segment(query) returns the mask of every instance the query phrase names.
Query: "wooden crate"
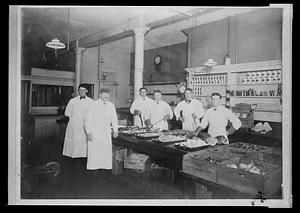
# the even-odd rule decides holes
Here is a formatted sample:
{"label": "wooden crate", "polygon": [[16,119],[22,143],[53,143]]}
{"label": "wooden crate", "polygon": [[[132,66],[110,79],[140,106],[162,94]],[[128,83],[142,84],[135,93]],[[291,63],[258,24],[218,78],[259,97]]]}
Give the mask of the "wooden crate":
{"label": "wooden crate", "polygon": [[239,148],[233,147],[237,144],[248,144],[250,143],[246,143],[238,142],[239,143],[234,143],[229,145],[230,152],[235,153],[245,153],[254,160],[264,161],[268,163],[272,163],[278,165],[282,165],[282,150],[277,148],[260,146],[264,148],[257,151],[253,151]]}
{"label": "wooden crate", "polygon": [[272,163],[278,165],[282,165],[282,150],[277,148],[272,147],[268,148],[269,149],[259,151],[258,155],[258,159],[261,161],[266,161],[264,162]]}
{"label": "wooden crate", "polygon": [[182,172],[205,180],[209,180],[213,182],[216,182],[217,178],[216,173],[216,168],[214,164],[207,161],[205,159],[209,157],[209,153],[205,150],[201,150],[199,151],[187,154],[183,156],[182,167]]}
{"label": "wooden crate", "polygon": [[115,174],[123,174],[124,166],[124,160],[127,156],[127,149],[125,148],[120,147],[116,146],[113,146],[113,154],[112,169],[112,173]]}
{"label": "wooden crate", "polygon": [[[221,146],[217,146],[184,155],[183,157],[182,172],[189,175],[206,180],[242,193],[248,194],[254,197],[258,196],[258,192],[262,192],[263,196],[267,197],[271,197],[276,191],[280,190],[282,179],[282,173],[281,164],[274,164],[266,161],[272,154],[277,156],[278,152],[270,149],[263,149],[260,155],[265,161],[259,160],[258,155],[259,151],[255,151],[235,148],[228,145]],[[256,174],[240,169],[231,168],[226,166],[229,163],[234,163],[237,165],[242,162],[247,164],[251,164],[251,161],[258,165],[265,173],[264,175],[260,174]],[[213,162],[209,162],[207,158],[215,160]]]}
{"label": "wooden crate", "polygon": [[256,196],[261,192],[264,198],[272,198],[273,194],[280,190],[282,182],[282,170],[281,166],[261,161],[254,160],[249,158],[241,158],[235,162],[238,166],[239,163],[244,163],[249,164],[251,160],[258,168],[265,172],[265,174],[257,174],[249,172],[239,168],[238,169],[227,167],[226,164],[220,164],[217,171],[217,184],[236,190],[240,192],[250,194]]}
{"label": "wooden crate", "polygon": [[150,157],[144,154],[135,153],[131,153],[128,157],[124,158],[124,168],[130,169],[134,169],[144,171],[150,166],[151,162],[151,161]]}

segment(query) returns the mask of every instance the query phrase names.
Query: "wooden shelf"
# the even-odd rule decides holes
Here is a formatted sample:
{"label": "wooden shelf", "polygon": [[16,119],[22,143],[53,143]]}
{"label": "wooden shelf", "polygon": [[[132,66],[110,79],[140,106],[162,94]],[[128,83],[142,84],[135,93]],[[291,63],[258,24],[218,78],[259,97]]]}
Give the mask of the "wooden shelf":
{"label": "wooden shelf", "polygon": [[260,83],[258,84],[230,84],[230,86],[258,86],[273,85],[277,85],[282,83]]}
{"label": "wooden shelf", "polygon": [[255,109],[254,112],[267,112],[278,113],[282,113],[282,111],[276,110],[278,111],[274,110],[265,110]]}
{"label": "wooden shelf", "polygon": [[[211,97],[211,95],[194,95],[194,97]],[[226,96],[221,96],[221,98],[226,98]]]}
{"label": "wooden shelf", "polygon": [[230,98],[280,98],[280,96],[230,96]]}
{"label": "wooden shelf", "polygon": [[191,87],[194,86],[202,87],[211,86],[228,86],[224,84],[221,85],[190,85]]}

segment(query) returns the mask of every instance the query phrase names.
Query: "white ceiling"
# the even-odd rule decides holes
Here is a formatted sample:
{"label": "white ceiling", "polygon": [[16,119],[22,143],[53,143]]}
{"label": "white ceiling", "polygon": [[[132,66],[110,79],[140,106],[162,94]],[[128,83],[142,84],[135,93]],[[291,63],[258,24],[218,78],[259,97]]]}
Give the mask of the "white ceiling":
{"label": "white ceiling", "polygon": [[[62,6],[56,7],[34,6],[21,6],[22,34],[23,47],[35,51],[48,51],[44,44],[55,38],[66,44],[73,42],[77,39],[88,38],[97,38],[115,33],[119,33],[133,29],[137,26],[146,24],[152,27],[145,37],[145,49],[157,48],[186,41],[187,37],[180,31],[195,26],[195,21],[197,18],[197,24],[203,24],[227,17],[230,15],[240,13],[248,9],[236,8],[227,8],[221,7],[217,8],[211,7],[194,7],[172,6],[151,7],[107,6],[82,6],[78,7]],[[117,41],[118,45],[132,50],[134,47],[134,42],[131,36],[127,38]]]}
{"label": "white ceiling", "polygon": [[[126,30],[130,29],[139,22],[144,23],[150,23],[154,22],[177,15],[185,18],[188,17],[196,12],[201,13],[211,9],[196,7],[181,7],[177,6],[167,7],[131,7],[127,6],[113,7],[103,6],[99,7],[93,6],[85,6],[75,7],[63,6],[57,7],[25,6],[21,8],[22,14],[22,20],[23,32],[22,37],[25,41],[33,43],[37,46],[52,39],[57,38],[64,43],[70,42],[98,32],[106,31],[113,28],[118,28]],[[145,39],[145,49],[154,48],[182,42],[186,41],[186,36],[180,32],[180,30],[166,26],[148,33]],[[133,39],[125,39],[131,41]]]}

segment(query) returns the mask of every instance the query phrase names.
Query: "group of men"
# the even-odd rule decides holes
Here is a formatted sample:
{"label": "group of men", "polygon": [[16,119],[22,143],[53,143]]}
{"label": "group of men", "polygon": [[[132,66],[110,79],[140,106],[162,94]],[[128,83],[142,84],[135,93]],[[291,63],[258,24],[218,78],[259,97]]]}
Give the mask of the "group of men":
{"label": "group of men", "polygon": [[[112,169],[112,138],[118,138],[118,122],[116,109],[113,103],[109,101],[110,91],[108,88],[100,88],[100,98],[95,101],[87,96],[88,89],[84,84],[80,84],[78,88],[79,95],[71,99],[67,105],[65,112],[65,116],[69,117],[69,120],[66,131],[63,149],[63,155],[75,159],[86,159],[86,169],[94,171],[101,169]],[[147,97],[147,89],[143,87],[139,89],[140,95],[131,105],[130,111],[133,115],[135,126],[150,128],[162,131],[169,129],[168,120],[171,120],[175,114],[176,120],[182,121],[182,129],[192,132],[193,137],[200,135],[207,126],[210,138],[216,140],[217,137],[223,137],[222,143],[229,144],[228,135],[232,134],[241,127],[241,122],[238,117],[228,109],[221,105],[221,95],[214,92],[211,96],[213,106],[205,112],[201,102],[193,98],[192,89],[188,88],[184,91],[185,99],[177,104],[173,111],[168,103],[162,100],[163,95],[160,90],[155,90],[153,94],[154,99]],[[231,122],[231,126],[227,131],[226,128],[229,120]]]}
{"label": "group of men", "polygon": [[112,137],[117,138],[118,136],[118,122],[116,110],[114,104],[109,101],[110,93],[109,88],[100,88],[100,98],[94,101],[85,94],[88,92],[86,84],[80,84],[78,87],[78,93],[79,95],[71,99],[67,105],[65,112],[65,116],[69,117],[69,121],[66,130],[63,151],[63,155],[75,160],[76,163],[80,160],[86,165],[86,169],[94,171],[95,176],[99,176],[98,172],[100,168],[108,170],[112,168]]}
{"label": "group of men", "polygon": [[[184,93],[185,99],[177,104],[177,105],[174,109],[174,114],[169,104],[162,100],[162,94],[160,90],[155,90],[153,94],[154,100],[147,97],[147,88],[140,88],[140,97],[135,99],[129,111],[134,115],[134,126],[151,128],[162,130],[167,130],[169,129],[167,120],[171,120],[175,114],[176,120],[182,121],[182,129],[190,131],[194,136],[198,136],[208,125],[208,133],[210,137],[215,138],[222,136],[224,138],[223,143],[228,144],[228,135],[232,134],[241,127],[241,122],[237,116],[230,110],[221,105],[221,95],[218,93],[212,93],[211,96],[213,106],[205,112],[201,102],[193,98],[192,89],[187,88]],[[226,130],[229,120],[232,126],[227,130]]]}

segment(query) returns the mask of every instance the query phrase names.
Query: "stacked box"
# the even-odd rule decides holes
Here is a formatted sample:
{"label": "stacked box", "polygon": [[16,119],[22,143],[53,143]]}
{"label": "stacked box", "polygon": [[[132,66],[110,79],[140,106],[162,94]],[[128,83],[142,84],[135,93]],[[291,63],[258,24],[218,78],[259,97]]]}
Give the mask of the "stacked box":
{"label": "stacked box", "polygon": [[124,168],[131,169],[139,170],[144,171],[150,166],[151,162],[151,161],[150,157],[144,154],[135,153],[131,153],[129,156],[124,159]]}

